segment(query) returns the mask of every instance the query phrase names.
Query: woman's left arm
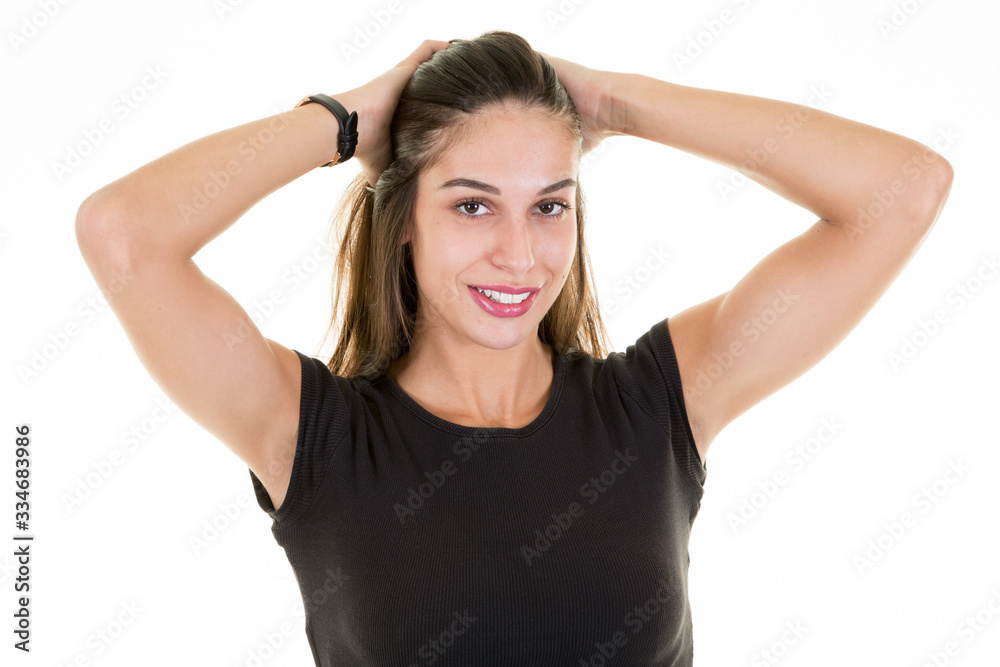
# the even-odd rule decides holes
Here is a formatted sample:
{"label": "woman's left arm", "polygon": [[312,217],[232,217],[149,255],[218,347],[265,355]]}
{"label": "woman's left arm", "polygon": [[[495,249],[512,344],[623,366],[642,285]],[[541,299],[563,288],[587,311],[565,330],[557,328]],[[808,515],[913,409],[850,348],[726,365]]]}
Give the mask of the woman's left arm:
{"label": "woman's left arm", "polygon": [[631,135],[674,147],[738,170],[783,197],[813,212],[823,222],[836,226],[847,239],[859,240],[871,227],[866,218],[890,219],[922,238],[937,216],[950,188],[952,173],[950,165],[940,154],[908,138],[806,106],[770,99],[672,84],[643,75],[610,73],[616,78],[614,106],[615,134]]}
{"label": "woman's left arm", "polygon": [[736,417],[806,372],[843,341],[887,290],[927,237],[949,194],[953,177],[951,165],[934,150],[905,137],[802,105],[744,95],[676,85],[643,75],[595,71],[552,57],[554,68],[584,117],[585,131],[593,137],[628,135],[662,143],[736,169],[785,198],[812,211],[819,219],[812,227],[765,256],[731,290],[668,318],[678,360],[687,411],[702,459],[715,436]]}

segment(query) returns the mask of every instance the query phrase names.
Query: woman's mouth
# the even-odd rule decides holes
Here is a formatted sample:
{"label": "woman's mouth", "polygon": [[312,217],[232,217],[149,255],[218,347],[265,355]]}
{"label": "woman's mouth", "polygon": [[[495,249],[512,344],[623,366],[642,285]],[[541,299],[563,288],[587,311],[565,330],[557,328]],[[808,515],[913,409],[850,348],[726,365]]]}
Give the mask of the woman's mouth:
{"label": "woman's mouth", "polygon": [[476,303],[487,312],[498,317],[516,317],[522,315],[529,310],[540,288],[530,290],[513,288],[508,292],[497,289],[481,288],[469,285],[469,289]]}

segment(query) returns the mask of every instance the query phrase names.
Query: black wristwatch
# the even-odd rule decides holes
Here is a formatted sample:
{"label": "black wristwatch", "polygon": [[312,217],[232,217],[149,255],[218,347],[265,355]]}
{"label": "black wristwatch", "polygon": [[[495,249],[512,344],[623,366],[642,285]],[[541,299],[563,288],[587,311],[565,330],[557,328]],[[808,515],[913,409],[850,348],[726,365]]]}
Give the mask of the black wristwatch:
{"label": "black wristwatch", "polygon": [[358,136],[357,129],[357,112],[353,111],[349,114],[344,106],[336,100],[325,94],[316,94],[305,98],[295,105],[295,109],[307,103],[313,102],[323,105],[336,116],[340,127],[338,146],[339,159],[333,160],[320,166],[326,167],[345,162],[353,156],[357,143]]}

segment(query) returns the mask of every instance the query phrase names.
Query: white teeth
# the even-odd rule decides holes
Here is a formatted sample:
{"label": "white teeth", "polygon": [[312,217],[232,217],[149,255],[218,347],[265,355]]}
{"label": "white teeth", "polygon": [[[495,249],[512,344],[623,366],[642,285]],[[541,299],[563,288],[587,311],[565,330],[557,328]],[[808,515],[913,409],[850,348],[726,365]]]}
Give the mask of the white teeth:
{"label": "white teeth", "polygon": [[519,295],[515,295],[489,290],[483,290],[477,287],[475,288],[493,301],[505,304],[517,304],[522,302],[530,296],[530,292]]}

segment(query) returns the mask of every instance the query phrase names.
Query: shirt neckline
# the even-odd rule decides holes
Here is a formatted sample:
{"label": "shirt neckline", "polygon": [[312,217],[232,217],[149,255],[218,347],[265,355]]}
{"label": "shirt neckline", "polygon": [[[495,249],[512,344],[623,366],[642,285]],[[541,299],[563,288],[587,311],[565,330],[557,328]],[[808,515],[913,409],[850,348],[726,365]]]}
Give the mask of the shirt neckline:
{"label": "shirt neckline", "polygon": [[453,434],[465,436],[497,436],[524,437],[532,434],[544,425],[555,411],[563,391],[565,372],[565,357],[554,350],[553,359],[553,381],[546,404],[540,414],[528,424],[520,428],[498,427],[478,427],[456,424],[435,415],[426,409],[400,387],[387,372],[382,378],[391,393],[395,396],[418,418],[436,428]]}

